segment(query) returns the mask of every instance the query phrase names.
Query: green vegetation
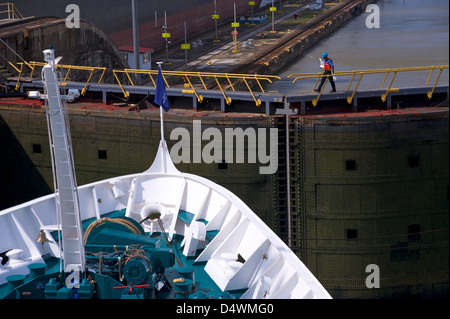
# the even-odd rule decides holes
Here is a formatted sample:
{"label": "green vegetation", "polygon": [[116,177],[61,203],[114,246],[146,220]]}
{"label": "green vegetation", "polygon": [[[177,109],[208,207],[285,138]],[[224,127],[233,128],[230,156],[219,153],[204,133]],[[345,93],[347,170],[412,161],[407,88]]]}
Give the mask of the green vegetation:
{"label": "green vegetation", "polygon": [[283,22],[282,21],[282,25],[286,26],[295,25],[301,25],[306,23],[322,13],[323,13],[323,10],[314,10],[316,11],[312,11],[304,12],[300,13],[296,19],[293,17],[290,19]]}

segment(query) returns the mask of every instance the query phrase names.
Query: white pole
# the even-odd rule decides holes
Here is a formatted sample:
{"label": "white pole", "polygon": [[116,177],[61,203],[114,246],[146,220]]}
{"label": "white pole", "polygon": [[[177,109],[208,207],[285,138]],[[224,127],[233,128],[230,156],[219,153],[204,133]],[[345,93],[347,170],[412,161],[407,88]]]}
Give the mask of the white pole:
{"label": "white pole", "polygon": [[[162,148],[167,147],[166,144],[164,137],[164,128],[163,111],[163,107],[161,106],[159,106],[160,110],[160,120],[161,132],[161,136],[160,147]],[[163,151],[161,154],[161,156],[162,172],[165,173],[167,172],[167,166],[165,156]],[[157,62],[158,68],[161,69],[161,64],[162,66],[163,62]],[[161,74],[162,76],[162,71]]]}
{"label": "white pole", "polygon": [[161,140],[164,140],[164,131],[163,116],[162,106],[160,106],[160,113],[161,129]]}
{"label": "white pole", "polygon": [[[161,131],[161,140],[164,140],[164,131],[163,114],[162,106],[160,106],[160,115]],[[157,62],[158,68],[161,69],[161,64],[162,66],[163,62]]]}

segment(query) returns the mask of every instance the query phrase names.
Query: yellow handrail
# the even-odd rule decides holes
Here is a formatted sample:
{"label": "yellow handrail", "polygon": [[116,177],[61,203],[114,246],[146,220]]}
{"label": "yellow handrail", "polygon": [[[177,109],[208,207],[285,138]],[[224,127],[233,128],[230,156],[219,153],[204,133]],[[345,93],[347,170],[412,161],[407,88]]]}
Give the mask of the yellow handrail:
{"label": "yellow handrail", "polygon": [[325,82],[320,91],[316,99],[312,101],[314,107],[316,106],[326,82],[330,76],[351,76],[350,82],[347,88],[349,92],[355,76],[359,75],[359,79],[351,95],[347,98],[347,102],[351,104],[361,81],[364,75],[379,74],[385,74],[384,78],[379,89],[383,89],[386,80],[390,74],[392,74],[392,78],[387,88],[385,93],[381,95],[381,100],[385,102],[389,93],[398,90],[391,88],[394,81],[398,73],[402,72],[425,71],[430,71],[425,86],[428,86],[432,74],[434,70],[439,70],[439,73],[434,84],[427,93],[428,98],[431,99],[434,91],[437,85],[441,75],[444,69],[448,69],[449,65],[443,65],[439,66],[408,67],[400,68],[375,69],[363,70],[358,70],[337,72],[331,75],[324,75],[321,73],[298,73],[290,74],[287,78],[295,77],[292,83],[294,83],[298,80],[303,79],[310,79],[317,78],[316,82],[312,91],[313,92],[321,78],[326,77]]}
{"label": "yellow handrail", "polygon": [[227,97],[224,91],[221,86],[219,81],[218,80],[216,76],[215,79],[215,80],[221,92],[224,97],[225,101],[226,101],[227,105],[230,105],[232,101],[233,100],[229,97]]}
{"label": "yellow handrail", "polygon": [[[189,83],[189,85],[193,91],[197,98],[197,101],[201,103],[203,100],[203,96],[200,95],[200,97],[197,93],[189,78],[190,77],[185,77],[187,82]],[[203,80],[202,83],[204,84]]]}
{"label": "yellow handrail", "polygon": [[24,19],[24,18],[20,12],[14,4],[15,3],[0,3],[0,8],[6,6],[6,10],[0,10],[0,14],[8,13],[7,14],[8,19]]}
{"label": "yellow handrail", "polygon": [[[279,76],[224,73],[204,72],[170,71],[162,71],[163,78],[167,87],[170,88],[169,78],[175,77],[177,82],[184,82],[189,85],[190,90],[183,93],[193,93],[199,102],[203,102],[203,98],[198,91],[198,87],[204,90],[208,90],[205,80],[210,79],[216,83],[224,98],[227,104],[231,104],[231,98],[227,96],[226,92],[227,88],[220,84],[220,79],[227,81],[229,90],[235,91],[234,82],[243,82],[246,88],[251,95],[257,106],[261,106],[261,100],[256,97],[248,81],[255,81],[263,94],[264,92],[261,82],[266,80],[269,84],[276,79],[281,80]],[[386,90],[381,96],[382,101],[385,102],[389,93],[399,89],[391,89],[395,79],[398,73],[402,72],[423,71],[430,71],[425,86],[430,84],[432,73],[436,70],[440,71],[430,91],[426,93],[430,100],[444,69],[449,69],[448,65],[436,66],[412,67],[345,71],[337,72],[331,75],[324,75],[321,73],[298,73],[290,74],[288,78],[294,77],[292,84],[301,79],[317,79],[313,89],[317,88],[318,81],[324,77],[327,82],[329,76],[351,77],[347,90],[349,92],[354,80],[358,75],[358,81],[350,96],[347,97],[347,101],[350,105],[364,76],[375,74],[385,74],[384,78],[380,87],[382,90],[390,73],[392,77]],[[127,77],[130,84],[136,86],[131,75],[148,75],[151,81],[151,85],[156,86],[153,76],[157,76],[158,70],[114,69],[103,67],[78,66],[58,64],[56,68],[66,70],[62,85],[66,85],[70,71],[75,70],[88,71],[89,74],[81,94],[84,95],[93,76],[94,72],[102,72],[97,83],[101,83],[107,71],[112,72],[114,78],[117,82],[126,98],[130,97],[130,93],[126,91],[124,85],[118,75],[123,74]],[[29,62],[18,62],[16,67],[11,63],[11,65],[19,74],[16,86],[17,91],[20,87],[20,82],[25,71],[23,65],[27,65],[31,70],[30,78],[32,78],[34,72],[37,67],[43,67],[46,63],[33,61]],[[324,85],[316,98],[312,100],[314,107],[317,106],[318,101],[323,91]],[[194,85],[195,80],[197,84]]]}
{"label": "yellow handrail", "polygon": [[[220,84],[218,79],[226,79],[234,92],[235,90],[231,80],[236,80],[244,82],[257,106],[261,106],[261,101],[256,98],[247,81],[250,80],[255,80],[260,88],[262,93],[264,93],[264,91],[260,81],[266,81],[272,84],[272,80],[281,78],[277,76],[263,75],[239,74],[222,73],[202,72],[172,71],[161,71],[167,88],[170,86],[167,80],[167,76],[174,76],[188,82],[189,86],[199,102],[203,102],[203,97],[199,95],[190,78],[197,78],[204,90],[208,90],[207,86],[204,79],[209,78],[214,79],[223,95],[227,104],[231,104],[231,98],[227,97],[222,86]],[[113,70],[115,77],[125,96],[128,97],[129,93],[125,90],[117,75],[118,73],[122,73],[126,74],[132,86],[135,86],[129,74],[142,75],[149,75],[154,87],[155,85],[152,75],[158,75],[158,70],[148,70],[126,69],[124,70]]]}
{"label": "yellow handrail", "polygon": [[[231,104],[231,98],[226,95],[224,86],[220,84],[219,80],[223,79],[227,81],[230,89],[235,92],[233,81],[242,81],[251,95],[257,106],[261,106],[261,100],[256,97],[248,82],[251,80],[256,81],[262,93],[265,93],[261,81],[265,81],[269,83],[276,79],[281,79],[280,77],[268,75],[242,74],[204,72],[171,71],[161,71],[167,88],[171,87],[166,77],[177,77],[178,81],[183,80],[188,84],[191,90],[183,93],[193,93],[201,104],[203,97],[198,93],[196,88],[191,79],[197,79],[200,83],[203,90],[209,90],[204,80],[210,78],[214,80],[222,93],[227,104]],[[72,70],[82,70],[90,72],[84,87],[81,92],[81,96],[85,94],[89,84],[95,71],[103,71],[97,83],[101,82],[107,70],[111,71],[126,99],[130,96],[130,92],[126,91],[124,85],[120,79],[118,74],[124,74],[132,86],[136,86],[131,75],[148,75],[154,87],[156,86],[153,76],[158,74],[157,70],[118,69],[110,69],[103,67],[96,67],[80,66],[57,64],[57,69],[63,69],[67,70],[63,79],[62,85],[65,86],[68,79],[69,75]],[[20,87],[20,82],[23,76],[24,71],[23,64],[25,64],[31,69],[30,78],[32,78],[37,67],[42,67],[46,64],[42,62],[30,61],[32,62],[23,62],[17,63],[18,67],[11,65],[19,74],[16,86],[17,91]]]}
{"label": "yellow handrail", "polygon": [[[66,85],[70,71],[73,70],[90,71],[88,78],[81,92],[81,95],[84,95],[90,82],[94,72],[97,71],[102,71],[102,72],[97,83],[101,82],[107,69],[106,67],[96,67],[78,66],[58,64],[56,66],[57,69],[63,69],[67,70],[67,71],[64,77],[62,85]],[[46,64],[42,62],[31,61],[28,63],[24,63],[31,68],[30,79],[33,75],[36,67],[42,67]],[[18,90],[23,71],[23,62],[16,64],[20,65],[20,70],[12,65],[19,73],[19,74],[16,86],[16,90]]]}

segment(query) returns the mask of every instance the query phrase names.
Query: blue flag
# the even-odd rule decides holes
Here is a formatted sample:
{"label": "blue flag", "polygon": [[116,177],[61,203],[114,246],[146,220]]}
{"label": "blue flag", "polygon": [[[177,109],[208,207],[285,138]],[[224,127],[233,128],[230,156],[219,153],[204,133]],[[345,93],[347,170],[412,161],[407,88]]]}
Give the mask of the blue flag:
{"label": "blue flag", "polygon": [[159,67],[156,85],[156,91],[155,98],[154,102],[158,105],[162,107],[166,112],[168,112],[170,108],[168,99],[166,91],[165,84],[163,77],[162,78],[161,68]]}

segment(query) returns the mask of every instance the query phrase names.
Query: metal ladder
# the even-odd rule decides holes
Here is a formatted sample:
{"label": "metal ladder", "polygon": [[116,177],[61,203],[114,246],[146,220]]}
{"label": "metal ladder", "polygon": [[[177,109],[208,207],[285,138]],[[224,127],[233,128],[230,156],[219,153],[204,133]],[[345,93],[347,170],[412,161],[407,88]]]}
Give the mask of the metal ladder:
{"label": "metal ladder", "polygon": [[69,269],[84,272],[85,268],[85,257],[82,236],[81,220],[76,180],[70,134],[66,117],[66,113],[60,91],[57,74],[55,71],[53,50],[45,50],[47,64],[42,71],[43,81],[45,85],[47,119],[52,158],[53,175],[54,181],[56,206],[62,233],[62,251],[64,262],[65,270]]}

